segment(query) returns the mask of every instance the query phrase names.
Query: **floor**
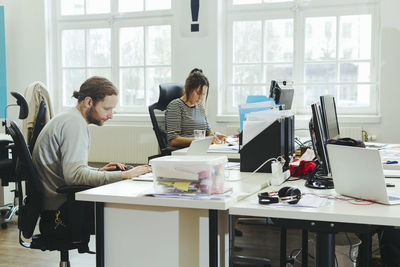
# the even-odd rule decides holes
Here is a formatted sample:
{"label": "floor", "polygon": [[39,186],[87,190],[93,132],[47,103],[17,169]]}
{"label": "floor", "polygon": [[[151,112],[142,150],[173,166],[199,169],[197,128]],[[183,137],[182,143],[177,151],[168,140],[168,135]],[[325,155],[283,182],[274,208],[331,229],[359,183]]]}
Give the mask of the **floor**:
{"label": "floor", "polygon": [[[24,267],[28,266],[33,267],[54,267],[59,266],[59,252],[40,251],[22,247],[18,241],[18,236],[19,234],[17,226],[17,218],[15,215],[13,219],[8,225],[8,229],[0,229],[0,267]],[[95,267],[95,255],[89,254],[80,254],[75,250],[70,252],[70,262],[72,267]],[[92,235],[90,245],[90,250],[95,252],[95,239]]]}

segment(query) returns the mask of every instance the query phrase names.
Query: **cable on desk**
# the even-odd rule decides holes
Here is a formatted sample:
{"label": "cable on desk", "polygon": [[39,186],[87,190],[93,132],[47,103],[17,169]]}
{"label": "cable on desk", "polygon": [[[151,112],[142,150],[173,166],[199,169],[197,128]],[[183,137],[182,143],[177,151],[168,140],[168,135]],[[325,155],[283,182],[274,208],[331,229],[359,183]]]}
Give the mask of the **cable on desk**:
{"label": "cable on desk", "polygon": [[[304,193],[301,195],[313,195],[322,198],[334,199],[337,200],[346,201],[351,204],[356,205],[371,205],[375,203],[373,200],[358,198],[348,198],[339,196],[331,195],[321,195],[313,193]],[[364,202],[365,203],[360,203],[360,202]]]}

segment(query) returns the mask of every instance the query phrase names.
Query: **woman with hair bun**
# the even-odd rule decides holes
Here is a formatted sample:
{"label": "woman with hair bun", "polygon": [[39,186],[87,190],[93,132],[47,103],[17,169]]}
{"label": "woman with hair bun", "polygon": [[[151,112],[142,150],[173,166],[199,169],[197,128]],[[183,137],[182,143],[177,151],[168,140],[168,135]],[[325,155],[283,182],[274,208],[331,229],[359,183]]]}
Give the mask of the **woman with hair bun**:
{"label": "woman with hair bun", "polygon": [[166,126],[167,138],[170,145],[174,147],[187,147],[194,139],[194,130],[205,130],[207,136],[214,135],[214,142],[225,141],[226,137],[225,135],[218,133],[213,133],[210,127],[205,114],[205,106],[208,96],[209,82],[207,78],[203,73],[201,69],[195,68],[189,74],[185,82],[184,89],[184,93],[182,97],[171,101],[167,107],[165,115],[166,119]]}

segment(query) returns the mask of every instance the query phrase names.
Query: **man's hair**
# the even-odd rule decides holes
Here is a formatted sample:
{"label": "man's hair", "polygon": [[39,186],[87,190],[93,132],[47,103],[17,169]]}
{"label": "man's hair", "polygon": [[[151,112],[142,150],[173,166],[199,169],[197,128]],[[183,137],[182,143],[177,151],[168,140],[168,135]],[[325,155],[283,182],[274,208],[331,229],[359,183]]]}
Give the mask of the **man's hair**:
{"label": "man's hair", "polygon": [[87,79],[81,86],[79,92],[75,90],[72,96],[77,99],[78,99],[78,103],[82,101],[87,97],[91,97],[94,102],[95,103],[102,100],[107,96],[114,95],[118,95],[118,91],[112,82],[105,78],[97,76],[94,76]]}
{"label": "man's hair", "polygon": [[[186,98],[189,99],[190,94],[196,89],[200,87],[201,94],[203,90],[203,86],[205,86],[209,87],[209,82],[207,78],[203,73],[201,69],[196,68],[192,70],[191,70],[185,82],[184,88],[185,90]],[[206,100],[208,97],[208,89],[207,91]]]}

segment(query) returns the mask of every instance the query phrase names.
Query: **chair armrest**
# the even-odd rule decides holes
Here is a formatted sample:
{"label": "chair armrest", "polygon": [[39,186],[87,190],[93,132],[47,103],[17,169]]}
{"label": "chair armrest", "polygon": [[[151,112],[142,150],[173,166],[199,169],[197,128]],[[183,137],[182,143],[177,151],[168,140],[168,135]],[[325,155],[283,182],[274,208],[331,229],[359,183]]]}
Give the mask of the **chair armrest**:
{"label": "chair armrest", "polygon": [[74,193],[89,189],[93,188],[93,186],[85,185],[64,185],[57,188],[56,192],[62,194],[74,194]]}

